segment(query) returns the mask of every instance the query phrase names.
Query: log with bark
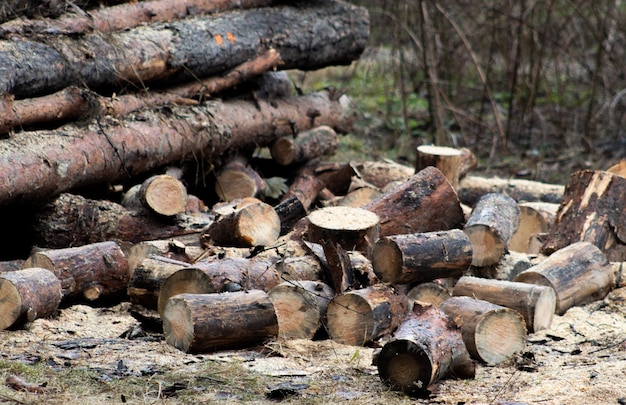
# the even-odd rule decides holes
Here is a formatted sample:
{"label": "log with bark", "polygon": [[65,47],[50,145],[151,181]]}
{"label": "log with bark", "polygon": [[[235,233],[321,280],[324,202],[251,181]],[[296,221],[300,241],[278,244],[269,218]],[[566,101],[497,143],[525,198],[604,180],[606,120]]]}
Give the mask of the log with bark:
{"label": "log with bark", "polygon": [[237,157],[222,166],[216,174],[214,189],[221,201],[227,202],[239,199],[248,198],[264,198],[264,196],[267,186],[261,175],[248,165],[245,157]]}
{"label": "log with bark", "polygon": [[272,157],[279,165],[290,165],[296,163],[303,163],[315,158],[334,154],[338,146],[338,138],[336,132],[331,128],[327,126],[320,126],[299,133],[294,137],[282,137],[278,139],[272,144],[270,149]]}
{"label": "log with bark", "polygon": [[532,202],[518,203],[520,211],[520,218],[519,225],[512,237],[509,244],[509,248],[514,251],[526,253],[542,253],[533,242],[534,235],[548,232],[552,228],[559,205],[554,203]]}
{"label": "log with bark", "polygon": [[369,161],[354,163],[353,166],[357,176],[364,181],[377,187],[382,190],[387,184],[397,182],[407,182],[416,173],[414,168],[391,161],[387,160],[383,161]]}
{"label": "log with bark", "polygon": [[121,31],[73,36],[49,37],[39,41],[35,37],[0,41],[0,92],[13,94],[18,98],[31,97],[56,91],[78,82],[91,89],[106,88],[110,90],[134,84],[140,89],[158,80],[167,79],[170,83],[218,74],[251,58],[264,48],[274,47],[282,55],[282,69],[317,69],[328,65],[348,64],[359,57],[367,44],[369,35],[369,20],[367,10],[344,2],[333,1],[320,3],[304,3],[297,6],[286,5],[230,11],[212,15],[181,19],[165,23],[155,23]]}
{"label": "log with bark", "polygon": [[562,199],[565,187],[562,185],[558,185],[520,179],[504,179],[496,177],[492,177],[488,178],[468,175],[459,182],[458,196],[461,202],[470,206],[474,206],[483,195],[491,193],[499,193],[507,195],[518,202],[546,202],[560,204]]}
{"label": "log with bark", "polygon": [[159,256],[178,261],[189,263],[194,263],[201,255],[205,253],[205,248],[201,246],[201,232],[197,232],[163,239],[147,240],[134,244],[129,248],[124,250],[129,264],[129,270],[131,274],[134,270],[142,261],[150,256]]}
{"label": "log with bark", "polygon": [[444,174],[455,190],[458,189],[458,183],[460,178],[462,153],[460,149],[442,146],[426,145],[421,145],[417,147],[417,154],[415,168],[417,172],[429,166],[437,167]]}
{"label": "log with bark", "polygon": [[0,142],[0,204],[45,201],[58,194],[82,186],[120,181],[174,162],[212,160],[229,149],[236,150],[250,145],[265,146],[291,130],[289,125],[284,125],[285,120],[292,121],[302,130],[311,125],[305,111],[316,108],[321,114],[315,122],[345,130],[351,126],[354,116],[342,106],[342,101],[331,99],[329,93],[322,92],[297,97],[275,100],[271,103],[261,100],[255,102],[238,100],[228,102],[214,101],[200,107],[173,107],[167,111],[145,111],[120,118],[95,119],[82,125],[67,125],[57,130],[29,132]]}
{"label": "log with bark", "polygon": [[464,344],[459,328],[441,311],[433,306],[416,304],[409,316],[405,319],[394,334],[392,339],[383,346],[376,360],[379,375],[382,381],[393,388],[413,396],[421,396],[427,393],[430,386],[440,380],[451,377],[460,378],[475,378],[475,366]]}
{"label": "log with bark", "polygon": [[58,310],[62,297],[61,281],[48,269],[33,267],[30,268],[1,273],[0,278],[0,330],[2,330],[54,314]]}
{"label": "log with bark", "polygon": [[411,305],[417,302],[425,304],[429,304],[435,307],[439,307],[440,304],[452,296],[451,295],[450,290],[441,283],[435,281],[417,284],[409,290],[406,294],[409,299]]}
{"label": "log with bark", "polygon": [[266,292],[258,290],[210,294],[181,294],[173,296],[169,299],[162,315],[164,335],[166,342],[184,352],[191,353],[203,353],[226,349],[244,348],[261,343],[270,338],[277,336],[279,331],[275,310]]}
{"label": "log with bark", "polygon": [[127,289],[127,293],[131,303],[143,306],[148,309],[156,310],[158,306],[158,301],[162,286],[169,276],[182,269],[191,266],[188,263],[165,257],[150,255],[135,266],[131,274]]}
{"label": "log with bark", "polygon": [[556,314],[563,315],[570,307],[602,299],[614,288],[614,273],[611,265],[600,249],[588,242],[577,242],[555,252],[538,264],[519,274],[513,281],[549,286],[555,290],[557,299]]}

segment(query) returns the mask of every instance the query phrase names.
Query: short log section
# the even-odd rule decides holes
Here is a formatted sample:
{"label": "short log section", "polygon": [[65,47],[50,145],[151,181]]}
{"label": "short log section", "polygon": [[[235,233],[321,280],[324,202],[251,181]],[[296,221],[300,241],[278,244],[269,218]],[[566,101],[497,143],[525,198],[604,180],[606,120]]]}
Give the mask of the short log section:
{"label": "short log section", "polygon": [[334,154],[338,146],[338,137],[336,132],[329,126],[320,126],[298,133],[296,137],[282,137],[277,139],[272,145],[270,149],[272,158],[280,165],[287,165],[309,161],[311,159]]}
{"label": "short log section", "polygon": [[162,286],[169,277],[177,271],[189,266],[187,263],[159,256],[151,256],[146,258],[136,266],[131,275],[127,291],[131,303],[140,305],[149,309],[157,309],[158,301]]}
{"label": "short log section", "polygon": [[415,168],[417,173],[418,172],[429,166],[433,166],[439,169],[444,174],[455,190],[457,189],[460,176],[462,152],[458,149],[443,146],[427,145],[421,145],[417,147],[417,155]]}
{"label": "short log section", "polygon": [[259,198],[262,197],[267,185],[260,175],[254,170],[248,166],[246,160],[241,158],[237,158],[224,165],[219,171],[215,180],[215,192],[221,200],[226,202],[249,197]]}

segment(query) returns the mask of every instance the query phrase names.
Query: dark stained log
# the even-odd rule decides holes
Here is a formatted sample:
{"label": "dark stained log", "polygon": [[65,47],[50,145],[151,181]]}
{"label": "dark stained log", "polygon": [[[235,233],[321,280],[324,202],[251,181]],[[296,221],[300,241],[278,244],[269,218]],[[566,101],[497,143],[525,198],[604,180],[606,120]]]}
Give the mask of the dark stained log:
{"label": "dark stained log", "polygon": [[472,358],[487,364],[494,365],[509,359],[524,349],[527,331],[525,323],[521,315],[515,310],[466,296],[458,296],[450,298],[442,303],[439,308],[453,319],[460,326],[464,342]]}
{"label": "dark stained log", "polygon": [[409,395],[424,395],[430,386],[443,379],[452,377],[457,378],[475,378],[475,365],[466,349],[459,329],[442,311],[430,305],[420,305],[416,303],[412,311],[402,323],[389,341],[382,348],[377,359],[377,367],[381,380],[393,389],[400,390]]}
{"label": "dark stained log", "polygon": [[40,318],[44,318],[53,314],[57,311],[62,298],[61,282],[50,270],[33,267],[26,269],[0,273],[0,330],[1,330]]}
{"label": "dark stained log", "polygon": [[525,253],[539,253],[541,251],[531,246],[533,235],[548,232],[554,224],[555,218],[559,205],[553,203],[531,202],[519,203],[520,215],[519,226],[513,235],[509,244],[509,248],[514,251]]}
{"label": "dark stained log", "polygon": [[614,286],[614,273],[611,265],[600,249],[588,242],[577,242],[555,252],[538,264],[519,274],[513,281],[548,286],[555,290],[557,298],[556,313],[561,316],[571,307],[598,300],[603,299]]}
{"label": "dark stained log", "polygon": [[496,193],[490,193],[481,197],[474,208],[464,228],[464,232],[469,236],[473,249],[473,258],[472,265],[480,267],[488,266],[497,263],[508,250],[510,240],[518,226],[520,212],[516,201],[504,194]]}
{"label": "dark stained log", "polygon": [[398,294],[390,287],[384,284],[380,284],[372,287],[346,292],[336,296],[329,304],[327,312],[328,335],[334,340],[343,344],[359,346],[369,343],[385,335],[391,335],[400,324],[408,312],[409,301],[405,295]]}
{"label": "dark stained log", "polygon": [[521,272],[541,262],[547,256],[541,255],[535,255],[517,252],[511,250],[505,253],[497,263],[487,266],[471,266],[466,275],[470,275],[489,279],[506,280],[511,281]]}
{"label": "dark stained log", "polygon": [[238,157],[230,161],[220,168],[216,176],[214,188],[217,195],[221,200],[226,202],[250,197],[263,199],[267,185],[260,175],[252,168],[248,165],[246,159],[242,157]]}
{"label": "dark stained log", "polygon": [[0,41],[0,92],[11,93],[19,99],[53,92],[78,82],[92,89],[105,88],[112,90],[133,82],[141,88],[156,81],[167,80],[171,83],[219,74],[252,58],[263,48],[273,47],[280,53],[283,61],[282,69],[317,69],[328,65],[348,64],[358,58],[367,44],[369,35],[369,20],[367,10],[344,2],[303,3],[296,6],[287,5],[230,11],[207,16],[186,18],[164,23],[155,23],[117,32],[45,38],[41,43],[35,39],[7,40]]}
{"label": "dark stained log", "polygon": [[270,149],[272,158],[280,165],[288,165],[296,163],[302,163],[317,158],[334,154],[338,146],[338,138],[337,134],[331,127],[325,126],[319,126],[309,130],[300,132],[294,137],[282,137],[277,139],[272,145]]}
{"label": "dark stained log", "polygon": [[94,301],[98,299],[125,295],[130,275],[128,267],[128,262],[118,243],[108,241],[70,248],[45,250],[33,253],[24,263],[24,268],[37,267],[46,269],[54,273],[61,281],[64,302],[70,302],[74,300]]}
{"label": "dark stained log", "polygon": [[624,207],[624,197],[626,193],[626,178],[609,172],[585,170],[573,173],[565,191],[562,202],[557,213],[554,226],[550,229],[548,239],[544,242],[543,251],[547,254],[579,241],[583,241],[591,243],[598,247],[607,257],[609,261],[626,261],[626,211]]}
{"label": "dark stained log", "polygon": [[303,280],[301,281],[287,281],[280,284],[269,291],[268,295],[275,308],[279,329],[279,337],[285,339],[312,339],[325,326],[327,308],[334,295],[332,288],[320,281]]}
{"label": "dark stained log", "polygon": [[458,189],[458,184],[460,176],[462,151],[459,149],[443,146],[427,145],[421,145],[417,147],[417,154],[415,167],[416,173],[429,166],[433,166],[439,169],[444,174],[455,190]]}
{"label": "dark stained log", "polygon": [[340,245],[344,250],[349,251],[355,250],[367,253],[371,251],[373,244],[378,239],[379,229],[379,219],[377,215],[370,211],[358,208],[346,207],[328,207],[315,210],[308,215],[309,224],[308,235],[308,241],[321,244],[321,241],[331,241]]}
{"label": "dark stained log", "polygon": [[237,292],[209,294],[181,294],[170,298],[162,315],[164,335],[166,342],[184,352],[191,353],[204,353],[227,349],[245,348],[258,344],[278,335],[278,323],[275,310],[266,292],[256,290]]}
{"label": "dark stained log", "polygon": [[136,265],[131,274],[127,290],[128,295],[131,303],[140,305],[148,309],[156,310],[158,306],[158,300],[161,290],[161,286],[166,282],[167,278],[179,270],[190,266],[190,264],[165,257],[150,255]]}
{"label": "dark stained log", "polygon": [[380,236],[424,232],[428,232],[461,228],[465,221],[459,201],[454,190],[441,171],[433,167],[428,167],[412,176],[408,181],[384,194],[363,208],[375,213],[380,217]]}
{"label": "dark stained log", "polygon": [[236,150],[253,144],[259,146],[267,145],[290,129],[281,124],[283,119],[291,120],[304,130],[310,124],[305,111],[315,107],[321,114],[316,121],[330,126],[349,128],[354,117],[341,108],[339,101],[330,100],[328,93],[324,92],[277,100],[270,103],[260,100],[256,102],[237,100],[228,102],[212,101],[201,107],[173,107],[166,113],[162,111],[144,111],[118,119],[108,118],[79,125],[67,125],[57,130],[28,132],[0,142],[0,204],[41,201],[74,188],[99,183],[120,181],[171,163],[197,159],[199,155],[207,159],[215,158],[229,149]]}
{"label": "dark stained log", "polygon": [[456,229],[447,231],[394,235],[381,238],[375,244],[371,255],[373,268],[375,273],[381,281],[395,284],[416,283],[451,277],[460,278],[468,269],[472,261],[472,246],[468,237],[463,231]]}
{"label": "dark stained log", "polygon": [[296,196],[300,202],[302,206],[307,212],[317,198],[320,192],[325,186],[325,182],[313,175],[306,173],[302,173],[295,176],[291,185],[281,200],[289,199],[292,196]]}
{"label": "dark stained log", "polygon": [[299,198],[294,194],[292,194],[273,207],[280,220],[281,226],[280,235],[285,235],[290,231],[297,221],[303,218],[307,215],[307,211]]}
{"label": "dark stained log", "polygon": [[551,287],[525,283],[502,280],[495,280],[464,276],[460,278],[455,285],[453,292],[453,296],[467,296],[513,309],[520,313],[523,317],[529,332],[533,333],[550,328],[556,308],[556,294]]}
{"label": "dark stained log", "polygon": [[145,211],[128,210],[121,205],[107,200],[94,200],[85,198],[81,196],[63,193],[37,211],[34,227],[38,246],[50,248],[63,248],[83,245],[111,240],[117,241],[122,244],[129,243],[137,243],[142,241],[166,238],[185,234],[196,233],[212,222],[207,214],[187,215],[178,215],[174,221],[164,221],[152,215],[147,215]]}
{"label": "dark stained log", "polygon": [[459,182],[458,196],[461,202],[470,206],[474,206],[483,195],[491,193],[499,193],[507,195],[518,202],[546,202],[559,204],[562,200],[565,187],[561,185],[550,184],[534,181],[519,179],[503,179],[495,177],[486,178],[477,176],[470,176],[468,175]]}

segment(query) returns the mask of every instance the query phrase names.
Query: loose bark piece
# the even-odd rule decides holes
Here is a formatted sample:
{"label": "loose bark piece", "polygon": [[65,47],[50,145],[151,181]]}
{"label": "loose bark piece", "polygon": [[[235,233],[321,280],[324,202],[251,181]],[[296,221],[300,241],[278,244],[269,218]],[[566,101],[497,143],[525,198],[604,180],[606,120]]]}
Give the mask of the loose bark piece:
{"label": "loose bark piece", "polygon": [[255,170],[248,166],[244,158],[236,158],[221,167],[216,176],[215,185],[215,192],[221,200],[226,202],[249,197],[256,198],[262,198],[267,187],[265,182],[259,174]]}
{"label": "loose bark piece", "polygon": [[344,344],[359,346],[369,343],[384,335],[390,335],[402,321],[408,312],[408,300],[406,296],[397,294],[388,286],[382,284],[337,295],[329,304],[327,311],[328,332],[330,337],[337,342]]}
{"label": "loose bark piece", "polygon": [[458,196],[462,203],[472,206],[474,206],[483,195],[491,193],[499,193],[507,195],[518,202],[546,202],[560,204],[562,199],[565,187],[561,185],[550,184],[534,181],[519,179],[503,179],[495,177],[487,178],[468,175],[459,182]]}
{"label": "loose bark piece", "polygon": [[31,322],[36,319],[43,318],[51,315],[58,310],[62,297],[61,281],[50,270],[34,267],[26,269],[0,273],[0,331],[25,322]]}
{"label": "loose bark piece", "polygon": [[211,223],[211,218],[206,214],[192,215],[180,215],[172,222],[165,222],[158,218],[143,211],[128,210],[119,204],[110,201],[88,199],[81,196],[64,193],[41,208],[37,213],[34,227],[38,246],[53,248],[64,248],[114,240],[122,244],[127,243],[136,243],[146,240],[151,240],[171,237],[184,234],[196,233]]}
{"label": "loose bark piece", "polygon": [[461,328],[463,340],[471,356],[475,359],[487,364],[494,365],[509,359],[515,354],[522,351],[526,343],[526,335],[527,331],[525,323],[521,315],[515,310],[485,301],[467,297],[456,296],[452,297],[441,304],[439,308],[457,322]]}
{"label": "loose bark piece", "polygon": [[496,264],[508,249],[509,243],[512,236],[519,224],[519,208],[515,200],[503,194],[497,193],[490,193],[483,196],[477,203],[464,228],[464,232],[468,235],[473,247],[473,256],[472,265],[481,267]]}
{"label": "loose bark piece", "polygon": [[241,100],[226,102],[212,101],[201,107],[188,108],[172,107],[167,114],[156,110],[146,111],[119,119],[110,118],[90,121],[80,126],[67,125],[59,130],[29,132],[0,142],[0,204],[44,201],[58,194],[75,188],[99,183],[120,181],[170,163],[196,159],[199,155],[208,159],[215,158],[229,149],[237,150],[250,145],[266,146],[291,128],[282,124],[284,119],[292,121],[303,130],[310,125],[305,112],[313,107],[322,113],[316,120],[319,124],[348,128],[354,117],[336,101],[330,99],[328,93],[315,93],[310,95],[274,100],[271,104],[260,99],[257,103]]}
{"label": "loose bark piece", "polygon": [[402,185],[391,190],[376,200],[362,208],[376,213],[380,219],[380,236],[436,231],[453,229],[462,227],[465,221],[459,201],[454,190],[441,171],[433,167],[428,167],[414,175]]}
{"label": "loose bark piece", "polygon": [[444,174],[455,190],[458,189],[458,184],[460,176],[461,162],[462,153],[461,150],[454,148],[442,146],[428,145],[421,145],[417,147],[417,154],[415,167],[416,173],[429,166],[433,166],[439,169]]}
{"label": "loose bark piece", "polygon": [[268,246],[274,243],[280,235],[281,226],[280,219],[272,206],[261,201],[255,198],[245,198],[232,201],[232,205],[226,210],[222,211],[215,221],[208,226],[203,232],[203,237],[207,238],[217,245],[246,247],[255,246]]}
{"label": "loose bark piece", "polygon": [[548,254],[578,241],[590,242],[599,248],[607,257],[611,261],[626,261],[626,210],[624,210],[624,197],[626,193],[626,178],[609,172],[584,170],[574,173],[567,186],[553,226],[550,230],[549,235],[543,246],[544,253]]}
{"label": "loose bark piece", "polygon": [[588,242],[577,242],[555,252],[540,263],[519,274],[513,281],[548,286],[555,290],[557,298],[556,314],[562,315],[571,307],[596,300],[603,299],[614,286],[614,276],[612,268],[605,255],[594,245]]}
{"label": "loose bark piece", "polygon": [[377,360],[377,366],[381,380],[393,388],[404,392],[409,395],[422,395],[428,391],[428,387],[440,380],[450,377],[463,378],[475,378],[475,365],[472,361],[462,339],[461,333],[454,323],[442,312],[433,306],[416,304],[413,310],[397,329],[392,339],[383,346]]}
{"label": "loose bark piece", "polygon": [[545,329],[549,329],[556,309],[556,292],[550,287],[526,283],[501,280],[495,280],[464,276],[459,279],[453,290],[453,296],[468,296],[478,300],[482,300],[513,309],[520,313],[524,319],[529,332],[534,333]]}
{"label": "loose bark piece", "polygon": [[46,383],[40,384],[31,383],[27,382],[23,379],[15,375],[10,375],[5,379],[5,384],[12,389],[18,391],[41,394],[47,394],[51,391],[46,387]]}
{"label": "loose bark piece", "polygon": [[416,302],[428,304],[438,308],[442,302],[451,297],[451,295],[447,288],[441,284],[436,282],[425,282],[417,285],[411,288],[406,294],[412,306]]}
{"label": "loose bark piece", "polygon": [[216,294],[182,294],[174,296],[169,299],[162,315],[164,335],[166,342],[184,352],[191,353],[203,353],[226,349],[231,349],[248,347],[262,342],[278,335],[279,330],[275,310],[266,292],[255,290],[247,291]]}
{"label": "loose bark piece", "polygon": [[379,239],[375,244],[371,256],[374,271],[381,281],[397,284],[426,282],[441,278],[454,277],[461,277],[467,270],[472,262],[472,247],[470,240],[464,232],[457,229],[446,231],[397,235],[392,235]]}
{"label": "loose bark piece", "polygon": [[17,41],[6,40],[0,41],[0,92],[11,93],[21,98],[53,92],[78,82],[91,89],[104,88],[111,89],[131,83],[142,85],[166,79],[171,83],[218,74],[251,58],[269,44],[281,54],[284,69],[317,69],[328,65],[347,64],[358,58],[367,44],[369,33],[369,22],[367,10],[344,2],[333,1],[322,4],[310,3],[295,6],[285,5],[224,12],[208,16],[187,18],[164,23],[156,23],[111,33],[96,33],[78,36],[47,37],[39,43],[36,38]]}
{"label": "loose bark piece", "polygon": [[272,158],[280,165],[287,165],[305,162],[315,158],[333,154],[336,150],[338,146],[338,138],[337,134],[331,127],[325,126],[320,126],[298,133],[295,137],[282,137],[276,140],[272,145],[270,149]]}
{"label": "loose bark piece", "polygon": [[554,223],[556,214],[559,208],[559,204],[536,202],[525,202],[519,204],[520,214],[519,226],[513,235],[508,247],[512,250],[525,253],[540,253],[538,249],[531,250],[531,244],[532,236],[539,233],[545,233],[549,231]]}
{"label": "loose bark piece", "polygon": [[54,273],[61,281],[64,302],[83,299],[89,301],[94,301],[101,298],[108,298],[126,293],[130,275],[128,268],[128,262],[118,243],[112,241],[108,241],[75,247],[60,249],[52,249],[33,253],[24,263],[24,268],[33,267],[38,267],[46,269]]}
{"label": "loose bark piece", "polygon": [[269,291],[268,296],[274,306],[278,320],[279,332],[278,336],[284,339],[312,339],[325,324],[327,308],[334,295],[333,289],[321,281],[304,281],[288,281],[280,284]]}
{"label": "loose bark piece", "polygon": [[131,303],[140,305],[149,309],[158,309],[158,301],[162,286],[169,277],[177,271],[190,266],[188,263],[183,262],[168,258],[151,255],[140,262],[133,270],[131,274],[127,290],[128,295]]}

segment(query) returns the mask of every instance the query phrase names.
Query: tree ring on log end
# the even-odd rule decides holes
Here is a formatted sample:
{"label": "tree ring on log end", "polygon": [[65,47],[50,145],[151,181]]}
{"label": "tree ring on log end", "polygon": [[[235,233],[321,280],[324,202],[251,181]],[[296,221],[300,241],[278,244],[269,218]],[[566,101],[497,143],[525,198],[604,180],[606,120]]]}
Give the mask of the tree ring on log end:
{"label": "tree ring on log end", "polygon": [[394,282],[402,277],[403,269],[403,254],[397,243],[390,239],[386,238],[380,238],[375,244],[372,253],[372,267],[377,277],[383,282]]}
{"label": "tree ring on log end", "polygon": [[361,345],[370,341],[374,333],[375,323],[373,316],[371,307],[367,300],[360,296],[355,294],[347,294],[336,296],[329,304],[327,311],[328,325],[328,332],[331,338],[339,343],[351,345]]}
{"label": "tree ring on log end", "polygon": [[535,306],[535,310],[533,314],[532,327],[533,333],[541,330],[550,329],[552,323],[553,317],[557,307],[557,298],[555,290],[551,287],[542,286],[538,286],[541,290]]}
{"label": "tree ring on log end", "polygon": [[22,315],[22,299],[17,289],[13,283],[8,280],[0,279],[0,304],[2,307],[0,311],[2,315],[0,318],[0,330],[3,330],[13,325]]}
{"label": "tree ring on log end", "polygon": [[193,320],[191,312],[184,299],[175,296],[170,298],[165,306],[162,318],[163,320],[163,328],[166,342],[172,346],[186,353],[189,349],[194,339]]}
{"label": "tree ring on log end", "polygon": [[383,347],[379,355],[378,362],[378,369],[381,380],[382,380],[393,388],[397,389],[409,394],[426,390],[432,379],[433,370],[431,360],[424,349],[414,341],[403,339],[398,339],[387,344]]}
{"label": "tree ring on log end", "polygon": [[524,321],[520,314],[516,311],[508,308],[503,308],[499,310],[487,312],[477,324],[474,335],[477,354],[481,360],[488,364],[497,364],[510,358],[514,354],[522,351],[526,343],[525,337],[527,332]]}
{"label": "tree ring on log end", "polygon": [[147,205],[153,209],[157,213],[164,216],[172,216],[185,211],[187,199],[187,192],[184,186],[179,180],[167,175],[159,175],[150,180],[142,191],[145,196]]}

